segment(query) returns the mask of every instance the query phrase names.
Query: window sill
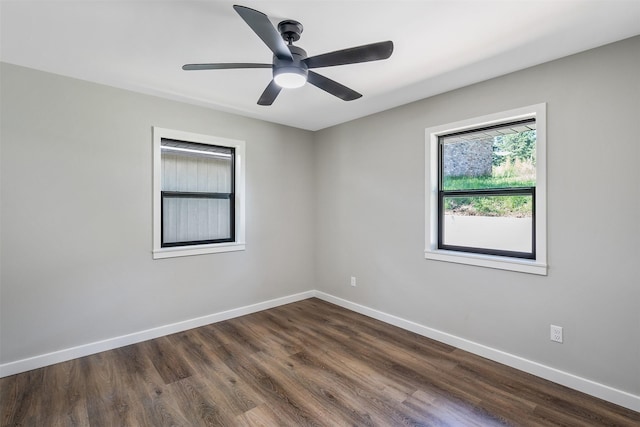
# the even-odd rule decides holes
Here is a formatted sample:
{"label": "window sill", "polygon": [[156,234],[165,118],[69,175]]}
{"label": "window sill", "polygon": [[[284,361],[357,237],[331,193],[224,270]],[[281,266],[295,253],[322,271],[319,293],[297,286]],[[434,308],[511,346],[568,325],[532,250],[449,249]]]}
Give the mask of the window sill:
{"label": "window sill", "polygon": [[245,250],[245,243],[232,242],[234,243],[222,243],[205,245],[201,245],[178,247],[162,248],[153,250],[153,259],[158,259],[198,255],[216,253],[239,251]]}
{"label": "window sill", "polygon": [[539,275],[547,275],[547,264],[536,261],[510,258],[495,256],[478,254],[464,253],[454,251],[438,250],[425,250],[425,258],[428,259],[456,263],[483,267],[513,271]]}

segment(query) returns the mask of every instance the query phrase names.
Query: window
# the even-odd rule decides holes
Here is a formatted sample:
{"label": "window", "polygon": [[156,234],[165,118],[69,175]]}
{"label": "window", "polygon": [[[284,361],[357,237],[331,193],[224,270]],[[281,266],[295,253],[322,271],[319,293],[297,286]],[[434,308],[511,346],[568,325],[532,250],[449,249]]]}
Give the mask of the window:
{"label": "window", "polygon": [[154,237],[153,258],[161,258],[243,250],[244,244],[244,142],[154,127],[153,132],[154,154]]}
{"label": "window", "polygon": [[539,274],[546,274],[546,178],[545,163],[546,125],[545,104],[534,106],[427,129],[426,142],[428,187],[426,200],[427,224],[425,258]]}

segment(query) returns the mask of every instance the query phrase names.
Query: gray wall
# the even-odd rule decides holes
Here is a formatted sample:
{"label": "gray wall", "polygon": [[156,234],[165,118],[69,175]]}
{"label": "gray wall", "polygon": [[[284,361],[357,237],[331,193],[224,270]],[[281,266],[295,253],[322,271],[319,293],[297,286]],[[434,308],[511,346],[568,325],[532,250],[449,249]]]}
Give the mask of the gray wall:
{"label": "gray wall", "polygon": [[[638,127],[640,112],[640,37],[635,38],[538,66],[318,132],[315,137],[317,205],[316,286],[327,293],[632,393],[640,395],[640,282],[639,278],[640,146]],[[424,128],[547,101],[548,125],[548,237],[549,271],[547,277],[427,260],[423,259],[425,220],[424,193],[425,189]],[[559,344],[549,341],[549,324],[564,326],[565,343]],[[358,287],[349,286],[349,276],[357,276]]]}
{"label": "gray wall", "polygon": [[[5,64],[1,67],[1,195],[1,251],[0,362],[4,363],[136,332],[313,289],[314,257],[313,135],[308,132]],[[246,251],[158,260],[152,260],[152,126],[246,140]]]}

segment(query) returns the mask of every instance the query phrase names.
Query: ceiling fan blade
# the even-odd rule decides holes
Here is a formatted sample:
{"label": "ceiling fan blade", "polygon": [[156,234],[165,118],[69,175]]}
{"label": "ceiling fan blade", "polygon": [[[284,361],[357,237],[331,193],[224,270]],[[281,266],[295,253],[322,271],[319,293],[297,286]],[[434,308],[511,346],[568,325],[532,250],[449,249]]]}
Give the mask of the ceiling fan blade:
{"label": "ceiling fan blade", "polygon": [[317,68],[365,62],[387,59],[392,55],[394,45],[392,41],[385,41],[336,51],[311,57],[304,60],[308,68]]}
{"label": "ceiling fan blade", "polygon": [[257,103],[258,105],[267,106],[272,105],[282,88],[278,85],[277,85],[273,79],[266,88],[260,97]]}
{"label": "ceiling fan blade", "polygon": [[351,101],[361,97],[363,95],[337,82],[312,71],[308,71],[308,82],[317,87],[345,101]]}
{"label": "ceiling fan blade", "polygon": [[286,59],[293,60],[293,57],[286,44],[277,29],[272,24],[266,14],[243,6],[235,5],[233,7],[240,16],[263,41],[276,56],[280,59]]}
{"label": "ceiling fan blade", "polygon": [[245,63],[205,63],[203,64],[186,64],[182,66],[182,70],[205,70],[228,69],[237,69],[260,68],[272,68],[272,64]]}

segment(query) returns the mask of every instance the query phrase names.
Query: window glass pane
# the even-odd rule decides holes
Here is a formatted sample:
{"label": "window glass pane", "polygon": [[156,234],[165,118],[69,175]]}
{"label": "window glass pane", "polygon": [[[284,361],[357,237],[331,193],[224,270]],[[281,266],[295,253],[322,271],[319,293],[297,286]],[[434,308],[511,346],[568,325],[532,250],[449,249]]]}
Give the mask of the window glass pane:
{"label": "window glass pane", "polygon": [[532,229],[532,195],[498,195],[500,196],[444,197],[444,213],[442,235],[442,246],[456,246],[494,250],[532,253],[533,242]]}
{"label": "window glass pane", "polygon": [[233,155],[233,148],[162,139],[162,191],[232,193],[232,177],[233,169],[232,165]]}
{"label": "window glass pane", "polygon": [[535,121],[528,121],[488,128],[441,137],[442,151],[442,190],[460,190],[494,188],[527,187],[535,186],[536,180],[536,140]]}
{"label": "window glass pane", "polygon": [[163,200],[162,212],[163,216],[162,225],[163,243],[167,244],[181,242],[201,241],[227,239],[231,239],[230,218],[230,199],[191,198],[187,197],[175,197],[165,196]]}

